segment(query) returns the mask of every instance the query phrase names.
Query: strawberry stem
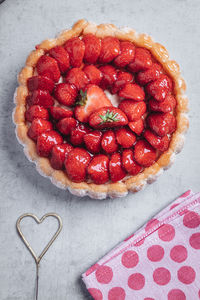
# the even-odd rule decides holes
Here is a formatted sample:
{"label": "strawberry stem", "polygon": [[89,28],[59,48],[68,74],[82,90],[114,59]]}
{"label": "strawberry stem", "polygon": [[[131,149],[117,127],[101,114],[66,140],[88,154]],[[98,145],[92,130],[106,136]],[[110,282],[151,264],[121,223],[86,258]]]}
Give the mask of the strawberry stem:
{"label": "strawberry stem", "polygon": [[109,109],[108,109],[105,115],[99,115],[102,120],[103,121],[99,124],[101,125],[107,122],[116,122],[120,120],[116,118],[118,114],[119,113],[115,113],[115,114],[111,111],[110,113]]}
{"label": "strawberry stem", "polygon": [[82,88],[80,91],[79,99],[80,100],[76,102],[76,106],[77,105],[85,106],[87,101],[87,91],[83,92]]}

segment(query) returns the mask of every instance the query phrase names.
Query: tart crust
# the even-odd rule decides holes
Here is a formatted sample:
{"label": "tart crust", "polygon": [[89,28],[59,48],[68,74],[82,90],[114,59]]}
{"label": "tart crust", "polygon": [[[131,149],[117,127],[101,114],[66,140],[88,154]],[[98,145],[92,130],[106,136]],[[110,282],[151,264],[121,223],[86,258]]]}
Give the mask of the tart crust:
{"label": "tart crust", "polygon": [[[185,82],[180,73],[179,66],[175,60],[170,60],[169,55],[165,47],[158,43],[154,42],[152,38],[146,34],[138,34],[135,30],[128,28],[118,28],[112,24],[102,24],[98,25],[84,20],[80,20],[73,25],[72,29],[66,30],[62,32],[54,39],[45,40],[37,46],[37,49],[31,52],[27,58],[25,66],[18,75],[18,80],[19,86],[15,91],[14,99],[16,106],[13,112],[13,121],[16,126],[16,135],[19,142],[23,145],[25,154],[29,160],[35,162],[38,172],[42,175],[50,178],[53,184],[63,189],[68,189],[72,194],[83,197],[87,195],[92,198],[101,199],[108,197],[122,197],[126,196],[128,192],[136,192],[144,188],[146,184],[154,182],[162,172],[170,167],[174,160],[176,154],[180,152],[183,146],[184,140],[184,135],[188,128],[189,124],[187,116],[188,108],[188,98],[185,96],[186,86]],[[45,52],[58,45],[62,45],[70,38],[83,35],[88,33],[92,33],[101,38],[108,36],[114,36],[121,40],[131,41],[137,46],[147,48],[163,67],[165,71],[174,81],[174,93],[177,100],[176,112],[177,127],[171,138],[169,149],[161,155],[158,159],[152,166],[145,168],[143,172],[135,176],[127,176],[122,181],[115,183],[109,183],[101,185],[97,185],[93,183],[82,182],[78,183],[73,182],[69,179],[64,171],[57,171],[51,167],[49,159],[38,156],[35,143],[27,136],[28,127],[26,123],[24,114],[26,109],[26,97],[28,94],[27,83],[27,79],[32,76],[38,60]]]}

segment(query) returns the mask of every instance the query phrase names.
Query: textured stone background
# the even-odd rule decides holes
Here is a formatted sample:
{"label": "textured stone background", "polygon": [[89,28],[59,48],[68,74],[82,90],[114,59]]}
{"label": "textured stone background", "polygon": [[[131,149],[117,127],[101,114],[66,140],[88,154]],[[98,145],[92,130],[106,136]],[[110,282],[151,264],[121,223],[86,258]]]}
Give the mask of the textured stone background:
{"label": "textured stone background", "polygon": [[[89,298],[81,284],[80,275],[92,264],[119,242],[130,234],[181,193],[190,188],[197,192],[199,188],[199,177],[200,161],[199,154],[200,138],[199,134],[200,124],[199,112],[200,102],[199,98],[200,92],[199,76],[200,64],[200,25],[199,20],[200,0],[152,0],[114,0],[107,1],[89,0],[6,0],[0,7],[0,145],[1,149],[0,156],[1,173],[0,188],[1,195],[0,200],[0,300],[28,300],[33,299],[34,290],[35,266],[32,258],[16,234],[15,223],[18,216],[25,212],[32,212],[41,217],[44,213],[53,211],[59,213],[63,217],[64,228],[58,239],[46,255],[41,264],[40,299],[64,300],[81,300]],[[127,25],[134,28],[139,32],[146,32],[152,35],[156,41],[163,43],[168,49],[172,57],[180,63],[183,74],[187,82],[190,102],[190,129],[188,133],[184,149],[177,158],[173,167],[160,177],[158,181],[141,192],[135,195],[130,195],[123,199],[116,199],[101,201],[96,201],[86,198],[81,199],[57,188],[51,184],[49,180],[40,176],[33,165],[25,158],[21,146],[17,143],[11,118],[11,114],[13,107],[13,94],[17,84],[16,76],[23,64],[27,55],[37,43],[46,38],[50,38],[63,29],[69,27],[77,20],[84,17],[91,21],[102,22],[112,22],[119,26]],[[38,250],[41,243],[37,237],[38,227],[29,219],[23,227],[28,236]],[[51,231],[56,229],[56,223],[47,221],[40,227],[39,237],[47,240]]]}

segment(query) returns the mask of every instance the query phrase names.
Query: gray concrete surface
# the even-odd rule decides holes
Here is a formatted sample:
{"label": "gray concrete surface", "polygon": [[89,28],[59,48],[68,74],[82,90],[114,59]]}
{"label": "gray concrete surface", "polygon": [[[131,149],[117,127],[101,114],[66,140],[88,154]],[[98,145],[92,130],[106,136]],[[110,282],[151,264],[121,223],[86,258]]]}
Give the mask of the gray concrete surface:
{"label": "gray concrete surface", "polygon": [[[190,188],[197,192],[199,188],[199,179],[200,159],[199,155],[200,139],[199,97],[200,93],[199,75],[200,65],[200,20],[199,16],[200,6],[200,0],[152,0],[122,0],[109,1],[85,0],[7,0],[0,5],[0,162],[0,300],[33,300],[34,290],[35,266],[32,258],[17,235],[15,227],[16,220],[21,213],[32,212],[40,217],[47,212],[56,212],[62,216],[64,227],[62,232],[41,263],[40,295],[39,299],[46,300],[85,300],[89,298],[81,284],[80,275],[92,264],[119,242],[134,231],[181,193]],[[100,202],[85,198],[81,199],[57,188],[51,184],[49,180],[40,176],[33,165],[25,157],[21,147],[16,140],[11,117],[13,106],[12,97],[17,84],[16,76],[23,64],[27,55],[36,44],[47,37],[51,38],[62,29],[70,27],[74,21],[84,17],[95,22],[112,22],[120,26],[128,25],[140,32],[147,32],[167,47],[172,57],[180,63],[183,74],[187,82],[190,102],[190,129],[188,133],[185,146],[172,168],[162,175],[157,182],[136,195],[130,195],[123,199],[113,199]],[[23,228],[39,252],[42,236],[46,240],[50,235],[51,230],[55,230],[56,223],[49,220],[38,228],[30,220],[23,223]]]}

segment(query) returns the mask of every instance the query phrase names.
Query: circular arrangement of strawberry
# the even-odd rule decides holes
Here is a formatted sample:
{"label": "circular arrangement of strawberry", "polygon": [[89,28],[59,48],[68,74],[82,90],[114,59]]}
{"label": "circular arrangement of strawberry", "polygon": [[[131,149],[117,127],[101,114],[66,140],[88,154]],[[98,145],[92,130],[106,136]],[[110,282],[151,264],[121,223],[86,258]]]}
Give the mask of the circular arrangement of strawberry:
{"label": "circular arrangement of strawberry", "polygon": [[176,129],[176,119],[175,115],[176,99],[173,93],[173,81],[165,72],[163,68],[147,49],[135,46],[131,41],[121,41],[115,37],[109,36],[100,39],[95,34],[88,34],[70,39],[63,45],[52,48],[38,59],[34,72],[34,76],[28,78],[27,85],[30,94],[26,97],[26,110],[25,115],[26,121],[29,126],[28,135],[37,145],[37,154],[42,157],[48,157],[52,167],[56,170],[64,170],[71,181],[76,182],[88,181],[97,184],[103,184],[109,181],[116,182],[129,175],[135,175],[143,171],[147,167],[151,166],[168,148],[172,134]]}

